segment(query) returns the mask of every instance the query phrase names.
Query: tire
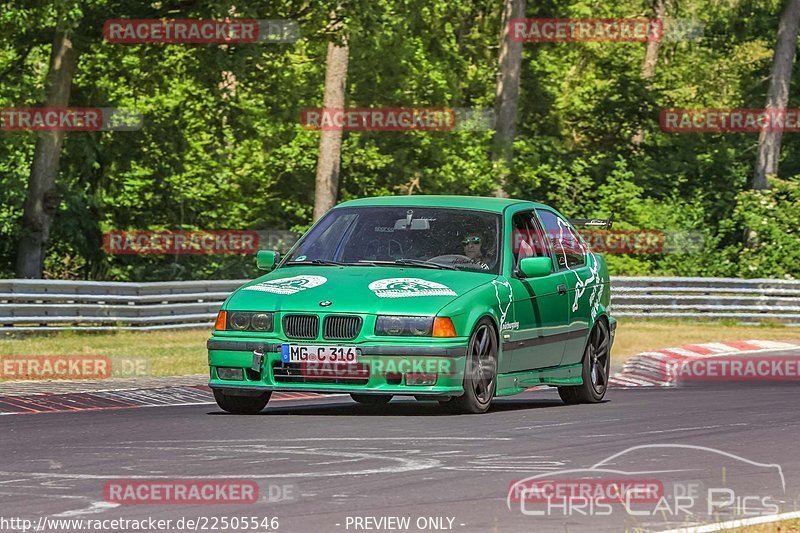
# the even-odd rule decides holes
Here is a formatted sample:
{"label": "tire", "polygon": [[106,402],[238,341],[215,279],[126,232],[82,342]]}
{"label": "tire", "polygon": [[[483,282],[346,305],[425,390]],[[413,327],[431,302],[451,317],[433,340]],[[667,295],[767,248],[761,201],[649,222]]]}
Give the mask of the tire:
{"label": "tire", "polygon": [[490,319],[482,318],[476,325],[470,338],[467,350],[467,358],[463,382],[464,394],[445,402],[440,402],[445,408],[454,412],[473,414],[485,413],[489,409],[496,390],[497,377],[498,341],[496,330]]}
{"label": "tire", "polygon": [[381,405],[386,404],[392,399],[393,395],[385,394],[350,394],[351,398],[358,403],[362,404],[371,405]]}
{"label": "tire", "polygon": [[215,389],[213,392],[217,405],[223,410],[232,414],[250,415],[257,414],[262,411],[267,404],[271,396],[271,391],[265,392],[257,396],[240,396],[224,394],[222,391]]}
{"label": "tire", "polygon": [[600,319],[595,325],[589,337],[582,361],[582,384],[578,386],[572,386],[558,387],[559,395],[565,404],[597,403],[603,400],[607,389],[610,366],[610,339],[608,326],[605,320]]}

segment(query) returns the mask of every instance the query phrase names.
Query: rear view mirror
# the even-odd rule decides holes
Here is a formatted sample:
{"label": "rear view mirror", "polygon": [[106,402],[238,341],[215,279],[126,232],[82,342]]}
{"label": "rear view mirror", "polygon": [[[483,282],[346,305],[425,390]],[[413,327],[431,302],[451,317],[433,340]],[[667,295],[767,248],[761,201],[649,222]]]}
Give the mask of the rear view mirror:
{"label": "rear view mirror", "polygon": [[277,263],[279,258],[279,254],[277,251],[265,250],[259,250],[256,257],[257,269],[270,271],[274,268]]}
{"label": "rear view mirror", "polygon": [[552,261],[550,257],[528,257],[521,260],[519,266],[519,270],[523,276],[527,278],[543,277],[552,273]]}
{"label": "rear view mirror", "polygon": [[430,225],[429,220],[424,218],[418,219],[412,219],[409,226],[406,219],[399,219],[395,222],[394,227],[395,230],[403,230],[407,229],[414,230],[430,230]]}

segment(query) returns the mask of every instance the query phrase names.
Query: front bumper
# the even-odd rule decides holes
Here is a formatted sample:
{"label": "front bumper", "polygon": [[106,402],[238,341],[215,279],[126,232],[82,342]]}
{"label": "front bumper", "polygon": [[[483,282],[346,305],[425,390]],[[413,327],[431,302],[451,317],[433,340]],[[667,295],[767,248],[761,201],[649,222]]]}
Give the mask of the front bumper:
{"label": "front bumper", "polygon": [[[209,339],[207,346],[209,355],[210,375],[209,387],[233,394],[251,394],[258,391],[298,391],[328,393],[386,394],[424,396],[460,396],[463,392],[463,381],[467,340],[462,338],[450,339],[446,342],[407,344],[384,343],[354,344],[359,350],[359,364],[363,365],[358,374],[347,367],[319,367],[315,370],[301,369],[298,363],[287,364],[281,361],[281,344],[287,342],[277,339],[264,340],[226,337]],[[438,374],[434,385],[415,385],[406,383],[407,374],[434,374]],[[242,369],[242,380],[220,379],[217,371],[219,367]]]}

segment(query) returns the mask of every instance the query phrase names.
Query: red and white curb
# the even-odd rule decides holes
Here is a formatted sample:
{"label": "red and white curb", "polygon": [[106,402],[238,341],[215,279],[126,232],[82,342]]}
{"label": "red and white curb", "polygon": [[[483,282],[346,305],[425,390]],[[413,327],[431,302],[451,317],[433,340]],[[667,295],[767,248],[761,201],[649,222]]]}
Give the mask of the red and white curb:
{"label": "red and white curb", "polygon": [[[57,412],[65,412],[154,407],[198,405],[214,405],[215,401],[208,386],[195,386],[171,387],[131,390],[111,390],[58,394],[34,394],[22,396],[0,395],[0,415],[12,415]],[[306,400],[332,395],[328,394],[315,394],[300,392],[281,392],[274,392],[270,402],[292,400]]]}
{"label": "red and white curb", "polygon": [[613,375],[609,380],[610,385],[618,387],[648,387],[657,386],[668,387],[676,385],[675,376],[668,370],[678,364],[687,361],[724,356],[739,355],[759,354],[790,349],[799,349],[800,345],[791,343],[774,341],[749,340],[726,342],[694,344],[654,351],[643,352],[633,356],[625,362],[621,371]]}

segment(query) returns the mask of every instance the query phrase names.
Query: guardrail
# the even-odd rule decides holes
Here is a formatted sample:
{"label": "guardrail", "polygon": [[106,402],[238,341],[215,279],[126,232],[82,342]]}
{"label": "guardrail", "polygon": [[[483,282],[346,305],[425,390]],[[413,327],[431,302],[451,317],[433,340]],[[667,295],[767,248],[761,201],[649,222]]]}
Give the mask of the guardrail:
{"label": "guardrail", "polygon": [[734,319],[741,322],[775,321],[800,326],[800,280],[710,278],[688,277],[675,278],[655,277],[614,277],[612,281],[612,315],[619,316],[685,318]]}
{"label": "guardrail", "polygon": [[149,330],[210,327],[221,305],[229,294],[247,280],[195,281],[140,283],[44,280],[0,280],[0,332],[17,331],[44,331],[69,329],[93,331],[112,330]]}
{"label": "guardrail", "polygon": [[[42,280],[0,280],[0,332],[46,331],[67,329],[91,331],[114,330],[149,330],[210,327],[224,298],[247,280],[236,280],[136,283]],[[732,319],[742,322],[776,321],[800,326],[800,281],[761,279],[631,277],[613,277],[612,282],[612,313],[619,317],[689,318]]]}

